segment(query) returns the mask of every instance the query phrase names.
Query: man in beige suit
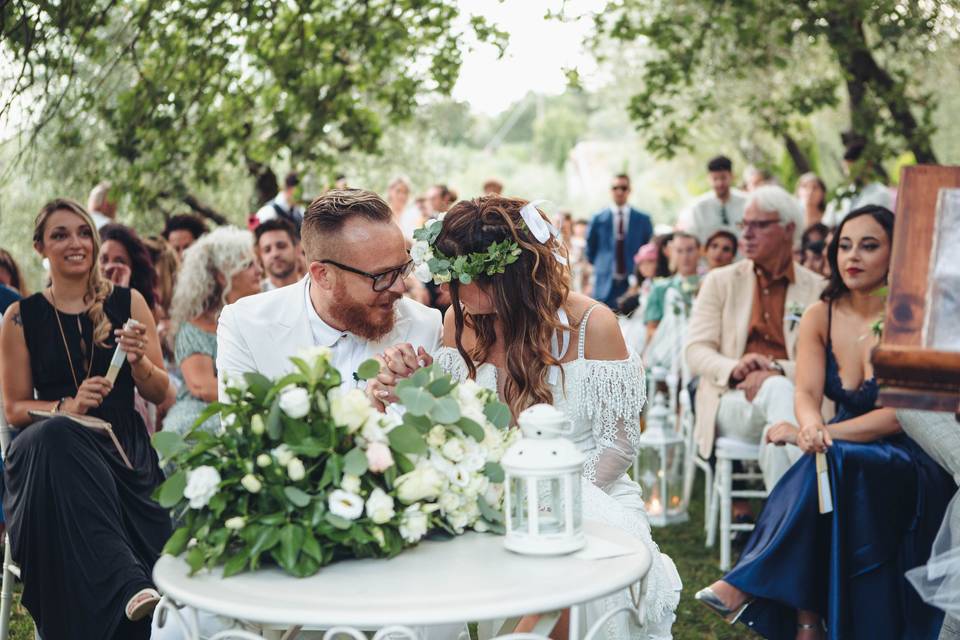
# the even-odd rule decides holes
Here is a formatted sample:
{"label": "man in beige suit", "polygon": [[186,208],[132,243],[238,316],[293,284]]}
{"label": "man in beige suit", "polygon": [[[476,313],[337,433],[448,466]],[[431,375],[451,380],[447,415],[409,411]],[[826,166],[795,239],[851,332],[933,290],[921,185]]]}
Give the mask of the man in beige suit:
{"label": "man in beige suit", "polygon": [[779,186],[762,186],[750,194],[742,222],[741,248],[746,259],[710,272],[703,281],[688,324],[685,354],[691,373],[701,376],[696,397],[696,438],[701,456],[710,458],[716,437],[723,436],[761,445],[760,464],[768,490],[802,454],[794,445],[777,446],[766,443],[766,433],[781,422],[797,423],[794,414],[794,374],[797,331],[802,311],[817,300],[826,282],[818,275],[792,262],[794,238],[803,222],[803,214],[794,198]]}

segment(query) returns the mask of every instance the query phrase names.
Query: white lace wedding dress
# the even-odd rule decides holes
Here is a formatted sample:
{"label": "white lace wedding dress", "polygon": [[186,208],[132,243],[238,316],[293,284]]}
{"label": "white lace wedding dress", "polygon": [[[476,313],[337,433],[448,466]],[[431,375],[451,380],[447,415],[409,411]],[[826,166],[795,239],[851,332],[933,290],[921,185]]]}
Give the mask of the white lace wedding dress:
{"label": "white lace wedding dress", "polygon": [[[633,462],[638,447],[640,414],[646,397],[644,373],[639,356],[633,352],[627,360],[615,361],[588,360],[584,356],[585,327],[592,308],[585,314],[580,330],[577,359],[563,364],[563,373],[552,386],[555,407],[564,413],[575,427],[571,439],[587,457],[582,478],[584,518],[603,522],[619,528],[642,540],[653,557],[645,600],[645,616],[642,626],[625,614],[614,615],[606,624],[602,637],[608,640],[669,639],[681,588],[680,579],[672,559],[660,552],[652,538],[640,487],[625,474]],[[588,604],[582,617],[580,637],[605,613],[629,601],[629,593],[624,591]],[[456,348],[442,347],[434,356],[435,363],[457,380],[465,380],[469,373],[466,364]],[[489,389],[498,390],[496,366],[486,363],[477,367],[476,382]]]}

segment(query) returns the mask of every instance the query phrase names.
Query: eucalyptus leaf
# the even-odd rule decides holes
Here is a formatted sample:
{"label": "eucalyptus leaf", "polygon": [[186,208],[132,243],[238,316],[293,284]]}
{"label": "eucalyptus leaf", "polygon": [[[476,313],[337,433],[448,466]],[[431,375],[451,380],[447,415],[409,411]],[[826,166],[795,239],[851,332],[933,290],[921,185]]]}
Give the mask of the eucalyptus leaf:
{"label": "eucalyptus leaf", "polygon": [[481,442],[485,439],[486,435],[482,426],[469,418],[462,417],[458,420],[457,424],[463,432],[466,435],[478,442]]}
{"label": "eucalyptus leaf", "polygon": [[357,370],[357,375],[360,380],[370,380],[374,378],[379,374],[381,367],[380,363],[374,359],[369,359],[361,363]]}
{"label": "eucalyptus leaf", "polygon": [[489,522],[504,523],[504,516],[502,512],[489,504],[483,496],[479,496],[477,499],[477,505],[483,518]]}
{"label": "eucalyptus leaf", "polygon": [[406,410],[415,416],[423,416],[428,414],[436,403],[435,398],[427,391],[418,387],[397,390],[398,396],[402,404]]}
{"label": "eucalyptus leaf", "polygon": [[508,406],[498,401],[493,401],[484,408],[484,414],[491,423],[498,428],[503,429],[509,426],[511,418],[511,414]]}
{"label": "eucalyptus leaf", "polygon": [[487,462],[484,468],[484,473],[492,482],[501,483],[505,481],[505,473],[501,465],[496,462]]}
{"label": "eucalyptus leaf", "polygon": [[431,378],[433,367],[422,368],[416,371],[409,379],[415,385],[422,388],[428,384]]}
{"label": "eucalyptus leaf", "polygon": [[241,552],[230,557],[224,564],[222,577],[226,578],[241,573],[247,566],[250,559],[247,554]]}
{"label": "eucalyptus leaf", "polygon": [[366,455],[364,451],[358,447],[354,447],[343,457],[343,469],[345,473],[359,477],[364,475],[368,468],[368,463]]}
{"label": "eucalyptus leaf", "polygon": [[183,493],[187,483],[187,474],[186,470],[180,470],[164,482],[161,486],[159,492],[158,501],[162,507],[169,509],[173,507],[184,498]]}
{"label": "eucalyptus leaf", "polygon": [[155,434],[152,439],[153,446],[158,452],[162,458],[169,460],[188,448],[181,434],[174,431],[160,431]]}
{"label": "eucalyptus leaf", "polygon": [[426,443],[422,435],[414,428],[408,425],[404,424],[394,428],[389,432],[388,437],[391,448],[400,453],[409,454],[421,454],[426,453],[427,449]]}
{"label": "eucalyptus leaf", "polygon": [[289,501],[296,506],[302,508],[308,506],[311,500],[311,496],[297,487],[291,486],[286,486],[283,490],[284,494]]}
{"label": "eucalyptus leaf", "polygon": [[454,424],[460,420],[461,414],[460,408],[458,402],[452,398],[447,397],[437,400],[429,413],[431,419],[440,424]]}
{"label": "eucalyptus leaf", "polygon": [[445,396],[456,386],[449,375],[444,375],[431,382],[427,386],[427,390],[433,395],[438,398]]}
{"label": "eucalyptus leaf", "polygon": [[185,548],[190,538],[190,530],[187,526],[176,529],[166,543],[162,552],[170,555],[177,556],[181,554]]}

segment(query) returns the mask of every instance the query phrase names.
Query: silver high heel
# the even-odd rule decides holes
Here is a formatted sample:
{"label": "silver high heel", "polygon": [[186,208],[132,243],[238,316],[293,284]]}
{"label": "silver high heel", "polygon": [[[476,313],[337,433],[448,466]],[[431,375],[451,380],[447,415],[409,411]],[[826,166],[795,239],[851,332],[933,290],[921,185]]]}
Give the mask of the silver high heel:
{"label": "silver high heel", "polygon": [[694,598],[722,617],[731,625],[735,624],[740,618],[749,605],[753,603],[753,598],[748,599],[735,609],[728,608],[718,596],[714,593],[709,586],[695,593]]}

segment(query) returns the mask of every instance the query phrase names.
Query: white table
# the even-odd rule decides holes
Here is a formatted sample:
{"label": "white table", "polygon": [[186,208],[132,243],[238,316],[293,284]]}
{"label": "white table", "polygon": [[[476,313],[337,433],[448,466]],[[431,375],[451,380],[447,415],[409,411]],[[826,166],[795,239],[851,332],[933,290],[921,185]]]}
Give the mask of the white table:
{"label": "white table", "polygon": [[[196,632],[188,618],[177,611],[177,603],[257,625],[265,636],[239,630],[222,632],[213,638],[238,640],[287,636],[268,629],[291,629],[290,638],[298,627],[327,629],[325,639],[341,634],[363,639],[360,629],[380,629],[375,638],[388,636],[415,639],[423,635],[409,627],[511,618],[538,612],[556,612],[571,607],[571,640],[575,640],[581,604],[631,587],[633,606],[625,613],[642,618],[641,603],[652,558],[641,541],[614,527],[589,521],[584,525],[588,536],[609,540],[629,549],[629,554],[611,558],[587,560],[571,556],[538,557],[519,555],[505,550],[501,536],[471,533],[446,541],[426,541],[390,560],[374,559],[341,561],[328,566],[309,578],[294,578],[273,567],[222,579],[220,568],[190,577],[188,565],[180,558],[162,556],[153,570],[155,585],[165,595],[156,615],[166,616],[166,624],[180,624],[186,636],[196,640]],[[585,636],[589,640],[602,624],[601,620]]]}

